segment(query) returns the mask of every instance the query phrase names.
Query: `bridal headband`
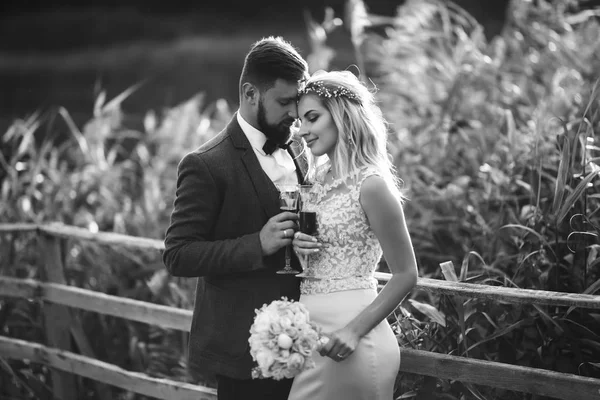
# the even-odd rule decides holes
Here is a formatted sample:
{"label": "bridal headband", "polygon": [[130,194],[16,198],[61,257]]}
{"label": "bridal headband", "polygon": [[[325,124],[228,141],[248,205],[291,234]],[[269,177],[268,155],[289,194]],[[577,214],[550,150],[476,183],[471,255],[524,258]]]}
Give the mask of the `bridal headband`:
{"label": "bridal headband", "polygon": [[314,93],[321,97],[328,98],[334,98],[345,97],[352,100],[359,101],[359,97],[353,92],[343,87],[327,87],[323,81],[314,81],[309,83],[299,90],[299,96],[310,93]]}

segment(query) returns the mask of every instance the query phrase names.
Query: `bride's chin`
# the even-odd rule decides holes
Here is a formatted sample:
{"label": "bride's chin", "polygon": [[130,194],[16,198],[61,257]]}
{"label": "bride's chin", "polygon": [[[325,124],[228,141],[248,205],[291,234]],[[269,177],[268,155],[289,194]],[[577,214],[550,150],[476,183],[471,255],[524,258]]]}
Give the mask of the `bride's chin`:
{"label": "bride's chin", "polygon": [[309,149],[311,153],[314,157],[319,157],[323,155],[324,153],[321,152],[317,150],[312,149],[314,148],[309,147]]}

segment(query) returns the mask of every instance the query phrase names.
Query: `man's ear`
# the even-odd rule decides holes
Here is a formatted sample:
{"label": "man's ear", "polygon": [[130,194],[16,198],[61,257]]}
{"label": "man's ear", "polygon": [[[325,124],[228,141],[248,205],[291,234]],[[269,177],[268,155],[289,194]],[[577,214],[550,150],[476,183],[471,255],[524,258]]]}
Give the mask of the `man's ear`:
{"label": "man's ear", "polygon": [[248,103],[253,104],[258,100],[258,96],[259,94],[257,88],[252,84],[248,82],[247,82],[242,85],[242,93],[244,98]]}

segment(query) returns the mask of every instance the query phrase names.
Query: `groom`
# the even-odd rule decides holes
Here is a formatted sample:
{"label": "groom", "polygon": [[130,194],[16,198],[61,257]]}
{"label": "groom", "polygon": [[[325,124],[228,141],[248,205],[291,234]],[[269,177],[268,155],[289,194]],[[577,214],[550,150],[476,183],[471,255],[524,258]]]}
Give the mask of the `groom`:
{"label": "groom", "polygon": [[[254,366],[249,350],[249,330],[257,308],[283,296],[297,300],[299,296],[299,279],[291,275],[280,275],[275,272],[284,266],[285,246],[290,245],[297,226],[295,213],[280,212],[276,183],[302,183],[307,161],[301,156],[302,146],[298,139],[291,137],[290,128],[297,118],[296,98],[299,85],[308,75],[307,63],[293,46],[280,37],[267,37],[253,44],[246,56],[239,83],[239,108],[225,129],[204,145],[184,156],[178,166],[176,195],[170,224],[166,232],[163,262],[172,276],[198,278],[189,345],[189,365],[192,376],[206,372],[216,374],[219,400],[256,399],[286,400],[291,386],[291,380],[251,379],[251,370]],[[299,269],[298,260],[292,255],[292,266]]]}

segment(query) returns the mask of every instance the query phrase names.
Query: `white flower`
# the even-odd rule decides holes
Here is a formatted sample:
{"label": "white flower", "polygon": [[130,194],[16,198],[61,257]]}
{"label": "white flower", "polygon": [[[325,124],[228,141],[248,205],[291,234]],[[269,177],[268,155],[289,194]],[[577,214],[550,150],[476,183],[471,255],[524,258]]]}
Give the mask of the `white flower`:
{"label": "white flower", "polygon": [[290,355],[290,351],[286,349],[280,349],[278,359],[278,361],[285,362],[286,362]]}
{"label": "white flower", "polygon": [[256,354],[256,360],[261,369],[266,369],[270,368],[273,364],[275,360],[273,355],[270,351],[262,350]]}
{"label": "white flower", "polygon": [[287,365],[287,363],[277,362],[275,363],[274,363],[269,372],[269,375],[274,378],[272,379],[278,380],[290,377],[284,374],[284,372]]}
{"label": "white flower", "polygon": [[274,320],[270,322],[269,331],[269,333],[276,336],[280,334],[283,330],[283,328],[281,325],[280,321],[276,321]]}
{"label": "white flower", "polygon": [[316,341],[312,340],[307,336],[300,336],[294,343],[292,347],[292,351],[298,352],[300,354],[304,356],[310,356],[312,352],[316,347]]}
{"label": "white flower", "polygon": [[278,340],[277,345],[278,343],[279,347],[286,350],[292,347],[293,341],[291,337],[284,333],[282,333],[278,335]]}
{"label": "white flower", "polygon": [[302,312],[299,312],[294,315],[293,324],[297,326],[301,326],[306,324],[308,321],[308,315]]}
{"label": "white flower", "polygon": [[291,370],[301,371],[303,366],[304,366],[305,358],[301,355],[297,353],[292,353],[288,359],[287,363],[287,367]]}
{"label": "white flower", "polygon": [[266,313],[261,314],[259,313],[256,317],[254,322],[253,327],[254,332],[262,332],[268,330],[271,322],[268,314]]}
{"label": "white flower", "polygon": [[294,340],[298,338],[299,334],[299,329],[293,326],[289,327],[290,328],[285,329],[284,333],[292,339]]}
{"label": "white flower", "polygon": [[[283,330],[289,329],[292,325],[292,319],[287,316],[284,316],[278,321],[281,328]],[[292,316],[293,318],[293,313]]]}

